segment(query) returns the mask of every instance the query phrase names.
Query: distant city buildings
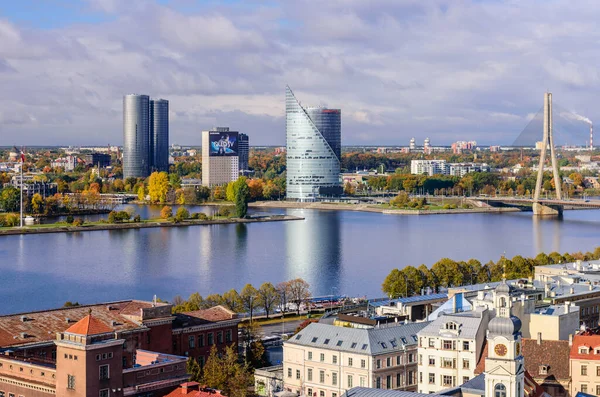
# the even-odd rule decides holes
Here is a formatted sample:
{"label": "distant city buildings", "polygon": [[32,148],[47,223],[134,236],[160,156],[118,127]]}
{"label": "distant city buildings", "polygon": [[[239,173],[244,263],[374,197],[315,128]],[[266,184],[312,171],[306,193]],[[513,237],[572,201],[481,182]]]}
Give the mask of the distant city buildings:
{"label": "distant city buildings", "polygon": [[110,154],[102,153],[93,153],[87,154],[81,156],[84,162],[89,165],[96,167],[105,168],[110,166],[111,162],[111,158]]}
{"label": "distant city buildings", "polygon": [[338,195],[342,193],[342,189],[340,177],[341,149],[341,110],[324,108],[303,108],[288,85],[286,92],[287,183],[286,188],[288,199],[303,201],[316,201],[319,196]]}
{"label": "distant city buildings", "polygon": [[451,145],[452,150],[454,154],[461,154],[463,151],[468,150],[470,151],[475,149],[477,146],[477,142],[475,141],[457,141]]}
{"label": "distant city buildings", "polygon": [[168,101],[162,99],[152,100],[146,95],[131,94],[123,97],[123,133],[124,137],[123,154],[123,177],[146,177],[153,171],[168,171],[168,136],[169,132],[168,113]]}
{"label": "distant city buildings", "polygon": [[485,163],[448,163],[444,160],[411,160],[411,174],[422,175],[427,175],[431,176],[436,175],[448,175],[462,177],[469,173],[476,172],[490,172],[490,166]]}
{"label": "distant city buildings", "polygon": [[202,131],[202,182],[204,186],[209,186],[223,185],[235,180],[239,177],[240,166],[239,163],[239,133],[236,131],[230,131],[229,127],[217,127],[212,130]]}
{"label": "distant city buildings", "polygon": [[69,155],[64,157],[55,159],[56,160],[51,161],[50,166],[53,168],[61,168],[66,172],[72,172],[78,164],[78,160],[77,156]]}

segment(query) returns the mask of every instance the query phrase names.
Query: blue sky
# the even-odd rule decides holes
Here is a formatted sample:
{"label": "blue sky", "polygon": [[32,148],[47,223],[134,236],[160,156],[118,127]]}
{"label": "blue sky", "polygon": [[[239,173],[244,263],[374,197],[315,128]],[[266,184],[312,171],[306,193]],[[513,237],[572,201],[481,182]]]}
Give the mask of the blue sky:
{"label": "blue sky", "polygon": [[133,92],[170,99],[171,143],[200,144],[200,130],[221,124],[250,134],[253,144],[285,144],[284,89],[288,83],[303,104],[334,106],[342,109],[343,144],[406,144],[413,135],[420,142],[429,136],[433,144],[449,144],[456,140],[476,140],[485,144],[511,144],[541,106],[544,90],[551,90],[557,103],[595,121],[600,115],[596,105],[600,79],[598,51],[600,6],[597,1],[539,0],[474,1],[466,0],[338,0],[204,1],[182,0],[24,0],[0,2],[0,145],[71,144],[122,144],[122,95]]}

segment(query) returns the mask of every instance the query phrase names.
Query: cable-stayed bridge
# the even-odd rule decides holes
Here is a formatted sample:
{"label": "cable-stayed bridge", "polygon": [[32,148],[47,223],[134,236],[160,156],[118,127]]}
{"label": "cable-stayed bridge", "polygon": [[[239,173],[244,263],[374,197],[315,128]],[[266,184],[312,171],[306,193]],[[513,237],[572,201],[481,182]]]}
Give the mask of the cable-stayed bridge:
{"label": "cable-stayed bridge", "polygon": [[[559,174],[559,166],[556,154],[556,146],[586,146],[593,150],[593,128],[591,120],[561,107],[553,108],[552,93],[544,93],[544,106],[530,121],[514,142],[513,146],[528,147],[534,146],[540,150],[540,156],[535,190],[533,198],[523,198],[479,197],[478,199],[492,205],[532,205],[534,215],[552,216],[561,215],[564,209],[585,209],[600,208],[600,200],[576,200],[563,198],[562,191],[562,180]],[[555,190],[555,198],[542,198],[542,184],[547,155],[552,168]]]}

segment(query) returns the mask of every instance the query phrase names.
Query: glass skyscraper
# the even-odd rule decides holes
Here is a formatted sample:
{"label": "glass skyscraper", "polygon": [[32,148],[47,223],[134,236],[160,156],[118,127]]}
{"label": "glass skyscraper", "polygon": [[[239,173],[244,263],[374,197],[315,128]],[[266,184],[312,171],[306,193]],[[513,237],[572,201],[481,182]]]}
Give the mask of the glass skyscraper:
{"label": "glass skyscraper", "polygon": [[124,138],[123,153],[123,179],[130,177],[146,177],[153,171],[168,171],[169,161],[168,137],[169,133],[169,102],[163,99],[151,100],[149,96],[145,95],[130,94],[123,97],[123,134]]}
{"label": "glass skyscraper", "polygon": [[286,124],[287,158],[287,199],[303,201],[314,201],[320,196],[340,195],[342,191],[340,179],[341,145],[341,109],[313,108],[303,108],[294,95],[291,89],[287,85],[286,90]]}

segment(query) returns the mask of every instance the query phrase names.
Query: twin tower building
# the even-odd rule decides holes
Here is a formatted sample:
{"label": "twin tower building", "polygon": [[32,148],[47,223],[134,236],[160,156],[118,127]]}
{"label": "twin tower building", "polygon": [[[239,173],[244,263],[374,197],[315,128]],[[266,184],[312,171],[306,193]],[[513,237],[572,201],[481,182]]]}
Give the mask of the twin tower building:
{"label": "twin tower building", "polygon": [[152,171],[168,171],[169,167],[169,101],[162,99],[152,99],[147,95],[130,94],[123,97],[123,132],[124,136],[123,155],[123,177],[147,177]]}

